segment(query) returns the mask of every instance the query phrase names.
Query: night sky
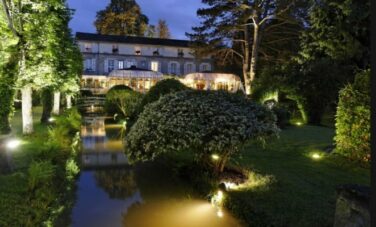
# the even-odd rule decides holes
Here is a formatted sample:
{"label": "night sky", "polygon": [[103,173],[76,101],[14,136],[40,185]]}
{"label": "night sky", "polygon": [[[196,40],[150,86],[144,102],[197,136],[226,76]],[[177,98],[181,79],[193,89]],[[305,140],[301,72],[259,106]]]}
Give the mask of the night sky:
{"label": "night sky", "polygon": [[[203,7],[200,0],[137,0],[137,1],[141,8],[143,13],[149,18],[149,24],[156,24],[159,19],[165,19],[169,26],[173,38],[178,39],[186,39],[185,32],[191,32],[191,27],[199,24],[199,20],[196,15],[197,8]],[[69,7],[76,10],[76,11],[70,25],[74,33],[78,31],[83,32],[96,32],[95,26],[93,25],[97,11],[104,9],[111,0],[68,0]]]}

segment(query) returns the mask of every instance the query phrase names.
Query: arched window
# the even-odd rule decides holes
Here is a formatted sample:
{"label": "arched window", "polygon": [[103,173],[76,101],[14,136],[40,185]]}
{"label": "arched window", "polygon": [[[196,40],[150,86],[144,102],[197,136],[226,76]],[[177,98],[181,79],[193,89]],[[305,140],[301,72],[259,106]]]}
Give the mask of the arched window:
{"label": "arched window", "polygon": [[168,73],[171,74],[176,75],[180,75],[180,64],[177,62],[169,62],[168,67]]}
{"label": "arched window", "polygon": [[185,74],[193,73],[196,72],[196,65],[194,63],[190,62],[189,62],[185,64]]}
{"label": "arched window", "polygon": [[202,63],[200,66],[200,72],[212,71],[211,70],[211,65],[208,63]]}

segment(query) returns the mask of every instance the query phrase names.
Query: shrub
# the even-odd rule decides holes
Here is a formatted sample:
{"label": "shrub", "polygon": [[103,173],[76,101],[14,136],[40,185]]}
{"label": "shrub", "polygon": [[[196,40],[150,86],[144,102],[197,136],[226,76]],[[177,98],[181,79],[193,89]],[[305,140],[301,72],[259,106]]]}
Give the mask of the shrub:
{"label": "shrub", "polygon": [[122,115],[127,118],[133,118],[141,102],[143,96],[141,93],[131,90],[129,87],[125,86],[116,86],[109,91],[106,96],[106,110],[109,114],[113,114],[117,113]]}
{"label": "shrub", "polygon": [[156,101],[161,97],[170,93],[175,92],[186,90],[190,89],[187,87],[179,81],[175,79],[164,79],[166,80],[159,81],[156,85],[152,87],[142,100],[141,104],[139,107],[139,112],[141,113],[146,105],[148,104]]}
{"label": "shrub", "polygon": [[336,136],[335,134],[336,152],[337,152],[351,159],[369,162],[371,153],[370,138],[371,112],[370,114],[370,70],[361,72],[357,75],[354,83],[347,86],[340,91],[339,96],[339,101],[336,116]]}
{"label": "shrub", "polygon": [[273,113],[262,106],[252,102],[241,95],[232,94],[222,91],[183,91],[176,93],[172,93],[161,98],[156,102],[147,105],[131,129],[125,140],[125,147],[129,158],[134,161],[144,161],[153,159],[162,153],[177,151],[192,150],[197,158],[205,162],[209,160],[212,154],[218,154],[220,158],[215,163],[215,168],[217,172],[221,172],[229,159],[238,152],[239,148],[249,139],[258,139],[263,140],[269,136],[274,135],[279,131],[275,123],[275,117]]}
{"label": "shrub", "polygon": [[28,180],[29,190],[33,191],[38,186],[42,184],[49,184],[55,173],[55,166],[54,166],[48,161],[43,161],[39,162],[32,162],[29,168],[28,169]]}
{"label": "shrub", "polygon": [[286,109],[278,105],[272,109],[277,118],[277,123],[278,127],[283,128],[284,128],[288,125],[289,125],[290,120],[291,116],[290,112]]}

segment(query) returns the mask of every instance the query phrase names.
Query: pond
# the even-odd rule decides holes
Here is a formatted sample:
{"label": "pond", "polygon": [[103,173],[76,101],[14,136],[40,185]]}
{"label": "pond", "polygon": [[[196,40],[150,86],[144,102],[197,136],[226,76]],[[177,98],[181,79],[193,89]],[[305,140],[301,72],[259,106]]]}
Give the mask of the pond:
{"label": "pond", "polygon": [[210,202],[199,198],[193,189],[187,183],[171,174],[171,168],[165,163],[158,161],[134,165],[129,165],[125,156],[121,139],[122,125],[105,124],[105,118],[94,117],[85,119],[81,131],[83,149],[81,156],[81,173],[77,183],[76,201],[73,208],[71,218],[72,226],[83,227],[114,227],[118,226],[141,227],[227,227],[240,226],[239,222],[223,209],[220,214],[217,208],[213,207]]}

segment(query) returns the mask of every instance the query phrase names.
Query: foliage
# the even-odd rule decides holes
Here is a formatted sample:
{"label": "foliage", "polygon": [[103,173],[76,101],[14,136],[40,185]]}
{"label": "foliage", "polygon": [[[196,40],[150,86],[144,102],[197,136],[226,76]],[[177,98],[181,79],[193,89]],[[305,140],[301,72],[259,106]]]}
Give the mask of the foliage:
{"label": "foliage", "polygon": [[106,95],[106,108],[108,113],[114,114],[113,112],[120,114],[127,118],[133,118],[140,104],[143,97],[144,96],[140,93],[132,90],[128,87],[124,86],[116,86],[111,89]]}
{"label": "foliage", "polygon": [[142,13],[140,7],[135,0],[111,0],[111,1],[104,11],[103,9],[97,13],[95,24],[98,34],[115,35],[143,36],[144,36],[148,23],[149,19]]}
{"label": "foliage", "polygon": [[370,97],[371,81],[370,70],[359,72],[357,75],[354,83],[348,85],[341,90],[339,94],[339,101],[336,116],[336,134],[335,138],[336,148],[336,152],[337,152],[351,159],[366,162],[370,162],[371,150],[371,134],[370,136],[371,128],[371,106]]}
{"label": "foliage", "polygon": [[160,38],[165,39],[169,39],[171,38],[171,34],[168,26],[166,21],[160,19],[158,22],[157,28],[156,29],[157,33],[157,37]]}
{"label": "foliage", "polygon": [[215,165],[216,171],[222,171],[226,162],[232,155],[236,154],[241,146],[250,139],[258,139],[263,140],[272,135],[277,135],[278,129],[275,124],[275,116],[265,108],[254,103],[248,100],[243,96],[229,93],[222,91],[213,92],[201,91],[184,91],[164,96],[157,101],[146,106],[136,122],[132,127],[125,141],[125,147],[129,158],[133,161],[141,161],[152,160],[162,153],[179,151],[180,152],[188,150],[193,151],[199,160],[208,161],[212,154],[217,154],[221,157]]}
{"label": "foliage", "polygon": [[289,123],[291,116],[290,112],[285,108],[279,105],[276,105],[278,106],[273,107],[272,111],[273,111],[277,118],[277,126],[280,128],[285,128]]}
{"label": "foliage", "polygon": [[175,79],[165,79],[161,81],[160,81],[154,86],[150,89],[148,93],[145,95],[139,107],[139,112],[141,113],[146,105],[148,104],[156,101],[161,97],[170,93],[175,92],[186,90],[190,89],[187,87],[179,81]]}
{"label": "foliage", "polygon": [[195,43],[196,54],[200,56],[215,55],[224,62],[236,60],[242,71],[247,95],[250,94],[250,87],[255,77],[259,60],[259,55],[262,54],[263,59],[267,61],[277,61],[281,58],[291,57],[291,52],[297,52],[297,47],[296,42],[303,27],[305,16],[304,12],[307,7],[306,1],[290,1],[268,0],[264,1],[260,0],[237,0],[233,1],[203,0],[202,2],[209,6],[206,8],[199,9],[197,13],[202,20],[200,26],[192,28],[194,34],[187,34]]}
{"label": "foliage", "polygon": [[[75,180],[79,170],[77,164],[77,149],[80,147],[76,140],[78,135],[65,134],[67,139],[57,141],[56,138],[52,138],[47,132],[47,126],[39,124],[34,135],[22,138],[25,142],[19,149],[13,153],[14,157],[13,168],[13,173],[8,175],[0,174],[0,226],[54,226],[55,222],[59,215],[71,206],[74,190]],[[70,117],[70,120],[64,121],[56,121],[55,127],[60,128],[74,127],[71,121],[77,118]],[[17,112],[15,118],[12,122],[16,121],[20,121],[21,117],[19,112]],[[72,146],[72,150],[64,148]],[[67,117],[64,113],[61,117]],[[38,114],[42,111],[36,111]],[[64,132],[70,132],[70,129]]]}
{"label": "foliage", "polygon": [[360,68],[368,67],[370,56],[370,31],[369,27],[370,21],[370,1],[364,0],[347,0],[343,1],[324,0],[320,1],[315,1],[313,6],[309,14],[309,29],[303,34],[301,43],[302,47],[301,55],[305,61],[320,58],[326,56],[336,60],[345,61],[349,64],[357,64]]}
{"label": "foliage", "polygon": [[28,170],[28,180],[29,190],[33,191],[36,188],[42,184],[44,184],[51,181],[54,174],[55,168],[50,162],[46,161],[41,161],[43,162],[32,162],[29,167]]}
{"label": "foliage", "polygon": [[350,74],[353,69],[351,66],[346,67],[341,65],[337,62],[327,58],[321,58],[323,59],[307,62],[302,64],[292,61],[287,64],[267,68],[260,72],[260,77],[255,83],[255,89],[252,97],[256,100],[261,101],[270,93],[278,92],[280,97],[292,100],[296,102],[304,121],[314,124],[320,124],[323,114],[328,107],[333,109],[337,101],[338,90],[348,81],[351,80]]}

